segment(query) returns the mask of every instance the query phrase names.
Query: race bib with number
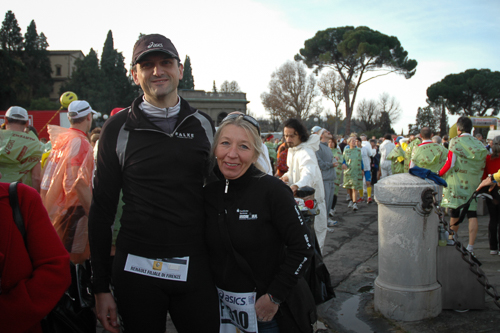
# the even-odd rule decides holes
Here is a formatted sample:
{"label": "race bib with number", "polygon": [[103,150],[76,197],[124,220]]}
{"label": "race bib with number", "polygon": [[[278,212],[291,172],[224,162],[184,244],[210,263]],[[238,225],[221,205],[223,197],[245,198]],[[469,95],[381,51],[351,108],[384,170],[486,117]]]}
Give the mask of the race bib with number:
{"label": "race bib with number", "polygon": [[257,318],[255,308],[256,292],[240,293],[236,293],[227,291],[217,288],[219,297],[220,307],[220,318],[221,322],[220,333],[258,333]]}
{"label": "race bib with number", "polygon": [[124,269],[126,271],[142,275],[163,279],[186,282],[187,280],[189,261],[189,256],[186,257],[176,258],[151,259],[129,254],[128,254],[126,263]]}

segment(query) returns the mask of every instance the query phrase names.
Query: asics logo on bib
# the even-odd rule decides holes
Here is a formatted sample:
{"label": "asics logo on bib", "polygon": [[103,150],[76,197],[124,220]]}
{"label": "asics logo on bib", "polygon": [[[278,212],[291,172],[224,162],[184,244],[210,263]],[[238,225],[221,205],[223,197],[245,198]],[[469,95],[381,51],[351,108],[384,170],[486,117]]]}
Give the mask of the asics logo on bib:
{"label": "asics logo on bib", "polygon": [[194,134],[192,133],[183,133],[177,132],[175,133],[176,137],[183,139],[192,139],[194,138]]}
{"label": "asics logo on bib", "polygon": [[236,297],[228,295],[226,295],[224,299],[226,303],[234,304],[239,305],[246,305],[246,297]]}
{"label": "asics logo on bib", "polygon": [[148,46],[147,48],[151,48],[156,47],[154,48],[159,47],[163,47],[163,44],[161,43],[157,43],[151,42]]}

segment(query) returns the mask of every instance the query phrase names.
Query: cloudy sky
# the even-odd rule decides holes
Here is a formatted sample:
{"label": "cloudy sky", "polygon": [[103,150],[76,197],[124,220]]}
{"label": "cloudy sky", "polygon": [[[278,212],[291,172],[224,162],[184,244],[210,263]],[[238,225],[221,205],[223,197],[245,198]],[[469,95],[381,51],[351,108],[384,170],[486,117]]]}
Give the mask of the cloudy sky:
{"label": "cloudy sky", "polygon": [[[170,38],[176,46],[182,59],[190,55],[196,89],[211,91],[214,79],[218,87],[225,80],[238,82],[250,102],[247,108],[259,118],[266,115],[260,99],[261,92],[267,91],[271,73],[288,60],[292,60],[307,39],[313,37],[318,30],[349,25],[364,26],[398,38],[411,59],[418,60],[417,73],[409,81],[394,74],[372,80],[360,87],[357,100],[378,98],[381,93],[387,92],[400,102],[403,114],[393,127],[398,132],[407,130],[409,122],[414,124],[417,108],[425,106],[426,88],[451,73],[459,73],[471,68],[486,68],[499,71],[500,37],[500,0],[431,0],[409,1],[383,0],[376,2],[364,0],[341,1],[335,0],[237,0],[127,1],[104,1],[88,0],[84,2],[51,0],[42,1],[23,0],[13,2],[1,1],[0,16],[9,10],[13,11],[24,34],[31,20],[35,20],[38,32],[44,32],[52,50],[82,50],[86,55],[92,47],[100,55],[108,31],[112,30],[116,49],[123,53],[129,64],[134,42],[140,33],[160,33]],[[326,101],[325,107],[333,109]]]}

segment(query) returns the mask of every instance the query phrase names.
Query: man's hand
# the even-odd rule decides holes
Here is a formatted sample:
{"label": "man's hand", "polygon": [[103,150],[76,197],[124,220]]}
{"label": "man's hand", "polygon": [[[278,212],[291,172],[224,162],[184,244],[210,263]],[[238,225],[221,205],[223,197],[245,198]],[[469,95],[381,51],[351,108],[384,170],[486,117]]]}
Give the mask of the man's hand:
{"label": "man's hand", "polygon": [[255,305],[256,315],[257,313],[257,320],[262,322],[266,322],[271,321],[278,310],[279,307],[280,306],[271,302],[270,298],[267,294],[263,294],[257,301]]}
{"label": "man's hand", "polygon": [[333,167],[337,167],[339,164],[338,162],[333,162]]}
{"label": "man's hand", "polygon": [[486,177],[480,184],[476,190],[477,191],[479,191],[482,187],[489,186],[490,186],[489,191],[490,192],[492,191],[497,184],[498,183],[494,183],[490,177]]}
{"label": "man's hand", "polygon": [[296,185],[291,185],[290,187],[292,190],[294,196],[295,196],[298,189],[298,186]]}
{"label": "man's hand", "polygon": [[289,179],[288,176],[284,176],[280,178],[283,182],[288,183]]}
{"label": "man's hand", "polygon": [[113,297],[110,293],[95,293],[96,303],[96,311],[97,317],[105,329],[110,332],[115,333],[120,333],[119,325],[117,321],[117,310],[116,304]]}

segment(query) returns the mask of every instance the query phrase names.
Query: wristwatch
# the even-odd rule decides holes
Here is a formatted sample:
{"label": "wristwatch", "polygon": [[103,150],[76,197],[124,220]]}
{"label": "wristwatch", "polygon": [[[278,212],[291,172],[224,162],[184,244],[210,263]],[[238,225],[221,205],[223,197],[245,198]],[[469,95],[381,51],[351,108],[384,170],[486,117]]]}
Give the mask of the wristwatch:
{"label": "wristwatch", "polygon": [[283,302],[280,300],[279,300],[271,295],[272,294],[268,293],[267,294],[269,297],[272,303],[277,304],[275,305],[279,305]]}

